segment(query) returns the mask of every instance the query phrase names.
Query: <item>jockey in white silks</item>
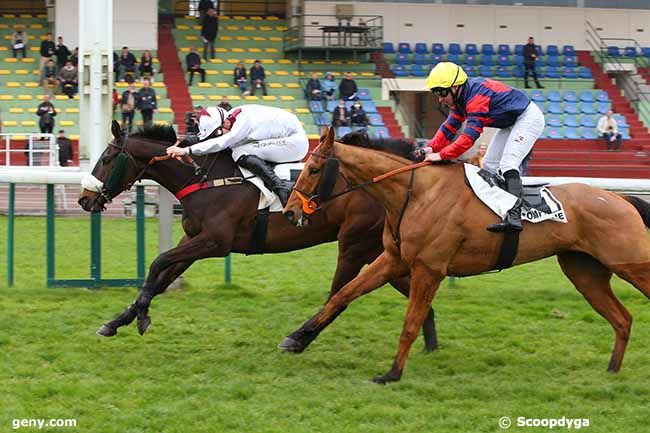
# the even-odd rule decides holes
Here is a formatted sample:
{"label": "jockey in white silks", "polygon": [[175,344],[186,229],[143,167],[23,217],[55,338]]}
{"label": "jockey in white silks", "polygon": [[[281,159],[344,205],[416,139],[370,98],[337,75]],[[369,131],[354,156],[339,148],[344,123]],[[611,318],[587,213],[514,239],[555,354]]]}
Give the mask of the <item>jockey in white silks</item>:
{"label": "jockey in white silks", "polygon": [[278,195],[283,206],[287,203],[290,190],[266,162],[281,163],[299,161],[303,159],[307,153],[309,144],[307,136],[298,118],[294,115],[282,109],[251,104],[238,107],[227,112],[219,107],[209,107],[200,113],[198,140],[185,139],[191,145],[187,147],[170,146],[166,151],[168,155],[175,157],[186,155],[202,155],[230,148],[234,159],[238,165],[249,170],[263,181],[266,186]]}

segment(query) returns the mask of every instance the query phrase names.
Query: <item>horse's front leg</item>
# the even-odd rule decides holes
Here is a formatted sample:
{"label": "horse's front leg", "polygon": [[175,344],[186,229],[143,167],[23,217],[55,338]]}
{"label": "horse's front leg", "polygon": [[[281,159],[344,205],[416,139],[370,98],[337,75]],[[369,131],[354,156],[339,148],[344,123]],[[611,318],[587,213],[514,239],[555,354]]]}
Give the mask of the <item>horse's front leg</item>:
{"label": "horse's front leg", "polygon": [[113,320],[105,324],[97,331],[98,335],[110,337],[117,333],[117,328],[130,324],[137,316],[138,322],[138,329],[141,335],[145,333],[151,322],[147,312],[153,298],[162,292],[195,261],[203,258],[219,256],[221,250],[218,243],[204,236],[199,235],[193,238],[184,237],[178,246],[159,255],[152,263],[145,281],[136,300],[117,317]]}
{"label": "horse's front leg", "polygon": [[[319,333],[337,317],[353,300],[378,288],[390,281],[408,274],[408,269],[400,259],[384,251],[378,258],[367,267],[356,277],[342,288],[328,300],[325,306],[320,312],[303,324],[301,328],[293,334],[282,341],[278,348],[291,352],[300,353],[317,337]],[[297,336],[294,340],[293,335]]]}

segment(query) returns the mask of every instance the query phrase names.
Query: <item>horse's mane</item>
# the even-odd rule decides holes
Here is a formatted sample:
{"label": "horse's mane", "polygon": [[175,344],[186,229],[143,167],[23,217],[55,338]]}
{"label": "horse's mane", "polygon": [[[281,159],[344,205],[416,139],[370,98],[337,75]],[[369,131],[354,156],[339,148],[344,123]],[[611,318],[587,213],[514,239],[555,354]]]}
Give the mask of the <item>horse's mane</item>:
{"label": "horse's mane", "polygon": [[345,135],[338,141],[344,144],[382,151],[389,153],[414,161],[414,157],[413,153],[416,148],[416,145],[414,141],[407,139],[379,138],[370,138],[365,130],[360,130]]}
{"label": "horse's mane", "polygon": [[132,134],[131,133],[131,137],[137,137],[157,141],[162,141],[168,144],[172,144],[176,142],[177,138],[176,133],[172,126],[166,125],[160,125],[154,124],[152,125],[147,125],[138,129],[136,133]]}

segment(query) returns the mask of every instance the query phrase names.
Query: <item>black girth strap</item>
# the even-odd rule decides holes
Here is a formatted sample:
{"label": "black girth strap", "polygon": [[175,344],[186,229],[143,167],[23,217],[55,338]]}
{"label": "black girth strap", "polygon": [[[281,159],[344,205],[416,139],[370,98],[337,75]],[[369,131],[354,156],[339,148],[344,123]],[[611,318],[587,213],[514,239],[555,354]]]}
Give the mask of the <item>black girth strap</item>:
{"label": "black girth strap", "polygon": [[252,237],[246,255],[261,254],[265,252],[268,223],[270,210],[268,206],[267,208],[261,209],[257,211],[257,215],[255,219]]}
{"label": "black girth strap", "polygon": [[[399,250],[401,243],[400,228],[402,220],[406,210],[408,204],[413,194],[413,190],[415,170],[411,170],[411,175],[407,192],[406,198],[403,205],[399,216],[397,225],[395,231],[391,230],[392,237],[394,242]],[[387,221],[390,227],[390,224],[387,219]]]}
{"label": "black girth strap", "polygon": [[510,232],[504,232],[504,238],[499,255],[496,263],[493,269],[499,271],[511,267],[515,259],[518,252],[519,238],[520,231],[514,231]]}

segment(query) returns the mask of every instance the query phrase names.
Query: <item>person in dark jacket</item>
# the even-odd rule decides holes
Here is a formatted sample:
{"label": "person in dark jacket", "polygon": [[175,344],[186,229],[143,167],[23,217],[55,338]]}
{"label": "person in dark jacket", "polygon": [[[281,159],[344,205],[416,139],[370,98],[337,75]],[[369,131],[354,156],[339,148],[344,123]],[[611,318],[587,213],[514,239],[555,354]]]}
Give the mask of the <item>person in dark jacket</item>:
{"label": "person in dark jacket", "polygon": [[348,111],[345,105],[345,101],[342,99],[340,99],[337,107],[333,110],[332,124],[334,127],[345,126],[350,126],[350,116]]}
{"label": "person in dark jacket", "polygon": [[65,136],[64,130],[59,130],[56,142],[58,146],[59,158],[59,162],[60,166],[65,167],[69,166],[73,161],[73,149],[71,140]]}
{"label": "person in dark jacket", "polygon": [[139,98],[139,94],[137,91],[133,82],[132,81],[129,85],[128,89],[123,92],[120,102],[122,113],[122,124],[121,126],[123,131],[127,131],[130,133],[132,130],[133,122],[135,111],[138,106]]}
{"label": "person in dark jacket", "polygon": [[54,118],[57,114],[56,109],[50,101],[50,96],[45,93],[44,98],[42,103],[38,105],[36,115],[39,116],[39,126],[41,133],[52,133],[54,126]]}
{"label": "person in dark jacket", "polygon": [[364,127],[368,125],[369,121],[366,113],[363,109],[359,100],[356,100],[353,105],[350,111],[350,118],[352,126],[362,126]]}
{"label": "person in dark jacket", "polygon": [[262,65],[260,60],[255,60],[254,65],[250,68],[251,91],[251,95],[254,95],[256,90],[257,89],[261,88],[264,96],[268,95],[265,82],[265,71]]}
{"label": "person in dark jacket", "polygon": [[358,91],[356,83],[352,78],[351,72],[345,72],[344,77],[341,81],[339,85],[339,98],[346,100],[352,100],[356,99],[357,91]]}
{"label": "person in dark jacket", "polygon": [[141,112],[144,125],[151,125],[153,120],[153,115],[157,108],[157,100],[155,90],[151,87],[151,83],[150,79],[146,78],[142,81],[144,86],[139,90],[138,95],[138,107]]}
{"label": "person in dark jacket", "polygon": [[309,100],[322,100],[322,90],[320,81],[318,78],[318,73],[312,71],[311,77],[308,81],[305,88],[305,97]]}
{"label": "person in dark jacket", "polygon": [[152,79],[155,73],[152,54],[151,54],[150,50],[145,50],[142,55],[140,61],[139,67],[138,67],[141,77],[148,77]]}
{"label": "person in dark jacket", "polygon": [[42,84],[45,91],[49,91],[50,88],[54,89],[57,86],[58,82],[56,71],[56,66],[53,59],[49,59],[44,67],[42,72],[43,80]]}
{"label": "person in dark jacket", "polygon": [[214,1],[210,0],[200,0],[198,7],[199,15],[199,19],[202,21],[205,16],[207,15],[207,11],[210,9],[215,9]]}
{"label": "person in dark jacket", "polygon": [[75,47],[75,48],[70,56],[70,59],[73,65],[74,66],[78,68],[78,47]]}
{"label": "person in dark jacket", "polygon": [[40,81],[44,80],[43,79],[43,71],[44,67],[47,63],[52,57],[55,53],[56,48],[54,43],[52,34],[48,33],[45,40],[42,41],[40,47],[40,54],[41,56],[39,65],[40,77]]}
{"label": "person in dark jacket", "polygon": [[197,51],[196,47],[192,47],[190,53],[187,54],[186,59],[186,64],[187,70],[189,74],[189,86],[191,86],[193,81],[193,77],[195,73],[199,73],[201,77],[201,82],[205,82],[205,77],[206,73],[204,68],[201,68],[201,58]]}
{"label": "person in dark jacket", "polygon": [[121,54],[118,58],[117,70],[118,76],[118,81],[124,81],[127,73],[135,75],[137,62],[135,56],[129,52],[129,48],[127,46],[123,46]]}
{"label": "person in dark jacket", "polygon": [[210,49],[211,58],[214,59],[215,57],[214,43],[217,36],[218,30],[218,20],[215,8],[211,8],[207,10],[207,15],[203,19],[201,33],[201,37],[203,44],[204,49],[203,56],[206,61],[208,60],[208,45]]}
{"label": "person in dark jacket", "polygon": [[243,95],[248,95],[247,72],[242,61],[235,66],[233,73],[233,85],[238,86]]}
{"label": "person in dark jacket", "polygon": [[59,70],[64,67],[66,62],[71,54],[67,46],[63,44],[63,39],[60,35],[57,39],[57,43],[55,49],[56,62],[57,70]]}
{"label": "person in dark jacket", "polygon": [[534,39],[532,36],[528,38],[528,43],[523,47],[524,67],[524,80],[525,88],[530,88],[528,82],[528,78],[530,72],[536,84],[537,88],[544,88],[539,82],[535,68],[535,64],[538,59],[538,55],[537,48],[534,43]]}
{"label": "person in dark jacket", "polygon": [[21,26],[17,26],[15,31],[12,35],[11,42],[13,57],[16,58],[18,52],[22,52],[22,58],[26,58],[26,46],[28,41],[28,37]]}
{"label": "person in dark jacket", "polygon": [[78,73],[77,68],[73,66],[70,60],[67,60],[64,67],[59,70],[59,80],[61,88],[62,93],[66,94],[70,98],[68,99],[72,99],[78,90]]}

